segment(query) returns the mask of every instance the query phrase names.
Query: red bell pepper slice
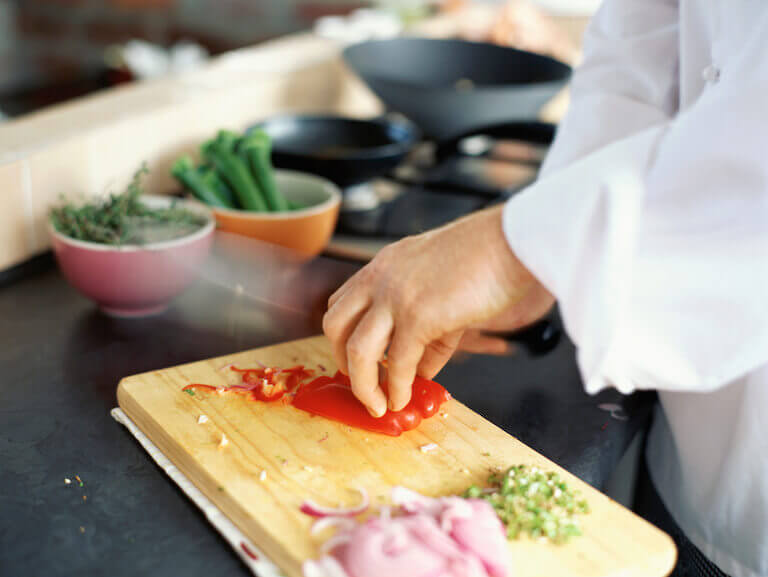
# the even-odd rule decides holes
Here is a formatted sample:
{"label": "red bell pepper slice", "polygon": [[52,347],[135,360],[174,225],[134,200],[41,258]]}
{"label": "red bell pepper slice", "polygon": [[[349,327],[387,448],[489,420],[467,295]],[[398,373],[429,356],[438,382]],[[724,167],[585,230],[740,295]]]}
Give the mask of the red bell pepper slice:
{"label": "red bell pepper slice", "polygon": [[425,419],[437,413],[441,405],[452,397],[449,392],[438,383],[420,377],[416,377],[410,402],[403,410],[395,412],[389,410],[380,418],[373,417],[353,394],[348,376],[338,372],[333,377],[321,376],[301,386],[294,397],[293,406],[304,411],[355,427],[392,436],[399,436],[402,432],[414,429]]}

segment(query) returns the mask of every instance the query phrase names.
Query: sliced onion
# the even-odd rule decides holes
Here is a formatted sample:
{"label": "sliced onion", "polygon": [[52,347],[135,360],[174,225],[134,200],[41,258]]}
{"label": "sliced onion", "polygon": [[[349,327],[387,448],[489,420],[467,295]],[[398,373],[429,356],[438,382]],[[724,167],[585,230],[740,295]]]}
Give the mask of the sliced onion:
{"label": "sliced onion", "polygon": [[310,516],[319,518],[326,517],[354,517],[364,512],[369,506],[369,497],[366,489],[355,489],[361,494],[361,502],[358,506],[352,507],[340,507],[336,508],[321,506],[311,500],[307,500],[302,503],[300,510],[304,513]]}
{"label": "sliced onion", "polygon": [[252,391],[255,387],[255,385],[231,385],[227,388],[233,390]]}
{"label": "sliced onion", "polygon": [[454,521],[460,519],[470,519],[473,515],[472,506],[466,500],[459,498],[454,498],[456,501],[444,501],[445,508],[439,513],[439,522],[442,530],[448,533],[452,531]]}
{"label": "sliced onion", "polygon": [[411,518],[413,522],[411,526],[411,531],[426,545],[432,550],[448,558],[456,556],[457,547],[456,543],[441,528],[435,519],[425,515],[418,515]]}
{"label": "sliced onion", "polygon": [[396,520],[385,528],[387,537],[382,544],[382,552],[387,556],[394,556],[407,547],[411,538],[409,534],[403,525],[403,523]]}
{"label": "sliced onion", "polygon": [[428,509],[434,500],[405,487],[400,486],[396,486],[391,489],[391,500],[393,504],[400,507],[407,513],[413,513]]}
{"label": "sliced onion", "polygon": [[383,521],[387,521],[391,519],[392,515],[392,508],[388,506],[382,506],[380,509],[379,515],[379,519]]}
{"label": "sliced onion", "polygon": [[344,533],[340,533],[333,536],[328,539],[320,546],[319,551],[321,555],[325,555],[332,552],[338,547],[345,544],[349,543],[352,537],[351,532]]}
{"label": "sliced onion", "polygon": [[354,528],[357,524],[354,519],[348,517],[329,516],[317,519],[313,524],[310,531],[310,535],[316,535],[324,531],[329,528],[335,527],[339,531],[348,531]]}

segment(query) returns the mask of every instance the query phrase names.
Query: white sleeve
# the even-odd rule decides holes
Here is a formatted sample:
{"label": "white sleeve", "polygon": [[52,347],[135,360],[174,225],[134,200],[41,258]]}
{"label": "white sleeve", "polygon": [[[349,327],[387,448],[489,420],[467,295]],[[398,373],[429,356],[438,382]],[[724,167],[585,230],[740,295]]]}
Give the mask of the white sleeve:
{"label": "white sleeve", "polygon": [[721,73],[719,83],[709,86],[694,105],[678,117],[608,145],[537,182],[507,203],[503,219],[505,234],[515,253],[559,300],[566,327],[578,348],[578,361],[589,393],[611,385],[624,392],[646,388],[697,391],[712,390],[768,362],[768,106],[768,34],[767,10]]}
{"label": "white sleeve", "polygon": [[584,34],[584,62],[576,71],[571,83],[569,113],[558,128],[556,139],[540,172],[544,176],[603,146],[671,118],[677,110],[678,76],[678,11],[677,0],[607,0],[595,14]]}

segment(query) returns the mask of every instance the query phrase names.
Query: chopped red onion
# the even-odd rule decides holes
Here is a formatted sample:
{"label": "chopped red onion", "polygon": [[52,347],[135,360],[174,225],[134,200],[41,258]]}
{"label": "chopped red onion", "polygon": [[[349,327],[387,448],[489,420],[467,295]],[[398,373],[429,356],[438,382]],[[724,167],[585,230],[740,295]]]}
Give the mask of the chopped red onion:
{"label": "chopped red onion", "polygon": [[361,503],[355,507],[340,507],[336,508],[321,506],[311,500],[307,500],[302,503],[300,510],[304,513],[310,516],[319,518],[326,517],[354,517],[366,511],[369,506],[369,497],[366,489],[355,489],[361,494]]}
{"label": "chopped red onion", "polygon": [[340,531],[347,531],[352,529],[356,526],[356,522],[350,517],[327,516],[319,519],[313,523],[310,532],[313,536],[318,534],[329,528],[333,527]]}
{"label": "chopped red onion", "polygon": [[320,546],[319,550],[321,555],[325,555],[334,551],[338,547],[348,543],[351,539],[351,531],[344,532],[339,532],[328,539]]}

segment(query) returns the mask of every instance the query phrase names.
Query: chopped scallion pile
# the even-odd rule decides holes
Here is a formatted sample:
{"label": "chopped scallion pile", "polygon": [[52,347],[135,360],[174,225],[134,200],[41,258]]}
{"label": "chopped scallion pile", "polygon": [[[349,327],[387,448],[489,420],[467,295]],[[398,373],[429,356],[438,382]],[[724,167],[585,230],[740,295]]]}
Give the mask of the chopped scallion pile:
{"label": "chopped scallion pile", "polygon": [[480,498],[491,504],[506,527],[508,538],[515,539],[522,534],[526,534],[533,538],[544,538],[556,544],[566,543],[571,537],[582,534],[576,516],[590,512],[588,503],[580,497],[578,491],[571,489],[558,473],[544,471],[538,468],[525,465],[515,465],[503,472],[492,474],[489,478],[490,488],[486,489],[473,485],[463,495],[467,498]]}

